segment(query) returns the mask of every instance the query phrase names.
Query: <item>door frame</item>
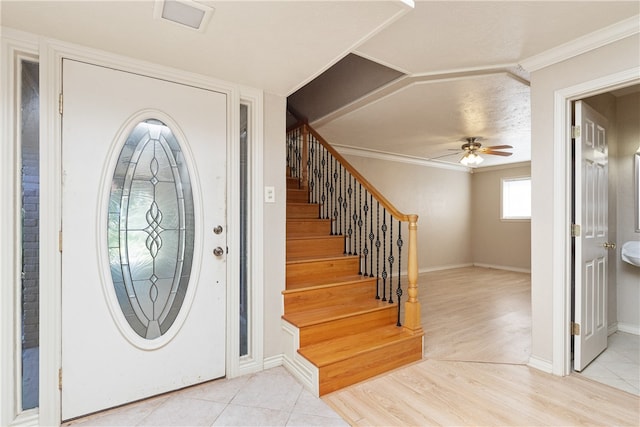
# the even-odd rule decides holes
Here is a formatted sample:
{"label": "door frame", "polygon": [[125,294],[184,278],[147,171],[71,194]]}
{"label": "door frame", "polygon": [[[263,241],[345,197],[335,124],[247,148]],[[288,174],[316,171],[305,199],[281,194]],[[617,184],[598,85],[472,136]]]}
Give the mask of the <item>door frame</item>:
{"label": "door frame", "polygon": [[571,190],[573,185],[571,149],[572,103],[577,100],[640,83],[640,67],[635,67],[630,69],[568,87],[555,91],[554,98],[554,153],[553,174],[559,177],[563,185],[555,187],[553,196],[555,209],[553,217],[553,252],[558,254],[552,267],[553,287],[553,296],[552,373],[561,376],[569,375],[572,371],[571,362],[571,336],[570,332],[571,314],[571,284],[573,267],[570,229],[572,205]]}
{"label": "door frame", "polygon": [[[61,394],[58,388],[58,374],[61,363],[61,258],[58,235],[62,222],[61,199],[62,182],[61,169],[61,117],[58,112],[58,98],[62,83],[62,59],[67,58],[224,93],[227,97],[227,206],[228,248],[238,248],[239,212],[239,199],[233,199],[239,187],[239,118],[240,102],[249,105],[251,131],[249,145],[251,177],[248,183],[251,211],[249,232],[251,241],[248,267],[251,285],[250,310],[249,356],[239,357],[239,294],[237,286],[227,286],[226,377],[232,377],[262,370],[264,366],[263,347],[263,330],[257,322],[263,311],[263,206],[262,202],[263,172],[263,91],[208,77],[72,44],[35,36],[28,33],[3,29],[2,46],[2,86],[13,89],[18,82],[14,71],[18,60],[26,56],[39,62],[40,70],[40,277],[40,396],[38,408],[20,413],[15,406],[16,397],[14,392],[19,379],[14,344],[18,319],[15,286],[2,287],[2,331],[0,373],[11,381],[2,382],[3,399],[0,403],[0,424],[23,425],[58,425],[61,420]],[[7,144],[2,144],[2,184],[0,192],[3,201],[13,201],[16,145],[14,134],[19,130],[14,118],[15,102],[13,94],[1,100],[0,111],[4,124],[2,134]],[[13,284],[16,275],[15,245],[4,245],[2,250],[2,280]],[[0,234],[4,241],[15,241],[17,214],[12,211],[1,217]],[[232,249],[227,255],[227,284],[239,283],[239,255]]]}

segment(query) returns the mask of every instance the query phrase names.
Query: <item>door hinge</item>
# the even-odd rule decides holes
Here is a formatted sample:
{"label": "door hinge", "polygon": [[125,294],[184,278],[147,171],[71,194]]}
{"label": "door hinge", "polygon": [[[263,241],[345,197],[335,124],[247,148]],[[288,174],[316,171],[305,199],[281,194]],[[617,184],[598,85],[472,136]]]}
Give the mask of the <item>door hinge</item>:
{"label": "door hinge", "polygon": [[59,93],[59,114],[62,115],[63,115],[63,92]]}
{"label": "door hinge", "polygon": [[58,375],[58,389],[61,390],[62,390],[62,368],[59,368]]}
{"label": "door hinge", "polygon": [[572,126],[571,129],[571,137],[574,139],[579,138],[581,133],[581,129],[580,126]]}
{"label": "door hinge", "polygon": [[62,238],[63,240],[62,230],[59,230],[59,252],[62,252]]}
{"label": "door hinge", "polygon": [[580,324],[573,322],[571,322],[571,335],[575,336],[579,336],[580,334]]}
{"label": "door hinge", "polygon": [[579,224],[571,224],[571,237],[579,237],[581,234],[581,229]]}

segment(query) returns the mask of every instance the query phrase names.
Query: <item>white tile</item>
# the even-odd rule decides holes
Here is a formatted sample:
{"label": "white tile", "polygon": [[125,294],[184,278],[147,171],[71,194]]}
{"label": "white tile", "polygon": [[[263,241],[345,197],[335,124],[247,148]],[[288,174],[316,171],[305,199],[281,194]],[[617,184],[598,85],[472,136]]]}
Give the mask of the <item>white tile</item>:
{"label": "white tile", "polygon": [[165,395],[152,398],[139,402],[101,412],[87,417],[82,418],[63,424],[63,427],[72,426],[132,426],[136,425],[158,407],[170,398]]}
{"label": "white tile", "polygon": [[619,377],[616,374],[609,370],[605,364],[598,363],[597,360],[590,364],[587,368],[582,371],[581,374],[589,378],[598,379],[615,379]]}
{"label": "white tile", "polygon": [[334,418],[341,419],[339,415],[321,399],[316,397],[307,390],[303,390],[300,395],[292,411],[293,414],[303,414],[329,418]]}
{"label": "white tile", "polygon": [[231,404],[230,403],[212,425],[215,426],[285,426],[289,417],[289,412],[265,408],[248,407]]}
{"label": "white tile", "polygon": [[343,427],[347,427],[350,425],[348,423],[340,418],[328,417],[298,413],[293,412],[286,425],[286,426],[291,427],[297,427],[295,426],[303,427],[310,426]]}
{"label": "white tile", "polygon": [[616,363],[614,364],[606,364],[607,369],[608,369],[619,377],[626,380],[626,379],[633,380],[640,378],[640,365],[631,363]]}
{"label": "white tile", "polygon": [[254,374],[250,377],[245,385],[230,402],[235,405],[272,409],[289,412],[292,410],[303,388],[287,371],[282,368],[276,368]]}
{"label": "white tile", "polygon": [[211,426],[225,408],[226,404],[197,399],[185,398],[179,395],[175,395],[161,405],[136,425],[143,426]]}
{"label": "white tile", "polygon": [[219,379],[185,389],[178,393],[183,397],[192,398],[212,401],[222,403],[229,403],[246,384],[249,378],[248,376],[245,376],[232,379]]}

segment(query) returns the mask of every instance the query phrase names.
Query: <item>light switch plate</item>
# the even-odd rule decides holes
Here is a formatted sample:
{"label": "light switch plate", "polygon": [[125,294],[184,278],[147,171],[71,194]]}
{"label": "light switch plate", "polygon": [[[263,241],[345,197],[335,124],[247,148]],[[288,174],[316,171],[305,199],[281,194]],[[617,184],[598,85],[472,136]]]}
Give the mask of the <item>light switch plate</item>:
{"label": "light switch plate", "polygon": [[266,203],[275,203],[275,188],[272,186],[265,186],[264,196],[265,202]]}

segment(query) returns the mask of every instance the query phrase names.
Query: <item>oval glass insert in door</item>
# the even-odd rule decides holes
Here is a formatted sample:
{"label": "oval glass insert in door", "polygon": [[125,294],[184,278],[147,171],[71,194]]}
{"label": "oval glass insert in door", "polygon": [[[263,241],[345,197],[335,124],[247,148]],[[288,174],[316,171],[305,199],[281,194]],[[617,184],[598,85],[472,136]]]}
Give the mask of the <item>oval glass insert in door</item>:
{"label": "oval glass insert in door", "polygon": [[111,185],[108,213],[108,247],[112,281],[120,308],[131,328],[142,338],[152,340],[164,335],[173,324],[183,304],[189,281],[193,257],[194,223],[193,199],[188,169],[179,143],[171,129],[159,119],[150,119],[139,122],[128,136],[117,160]]}

